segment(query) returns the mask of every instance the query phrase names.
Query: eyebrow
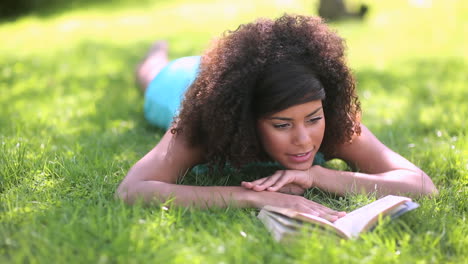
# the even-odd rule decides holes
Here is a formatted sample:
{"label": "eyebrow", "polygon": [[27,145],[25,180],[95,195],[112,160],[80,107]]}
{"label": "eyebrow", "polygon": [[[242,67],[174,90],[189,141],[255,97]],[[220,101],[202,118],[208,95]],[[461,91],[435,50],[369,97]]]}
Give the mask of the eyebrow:
{"label": "eyebrow", "polygon": [[[267,119],[273,120],[271,119],[280,120],[286,121],[290,121],[294,120],[292,118],[284,117],[276,117],[274,116]],[[306,118],[311,116],[315,114],[321,109],[322,109],[322,106],[321,106],[309,114],[305,116],[307,117]]]}

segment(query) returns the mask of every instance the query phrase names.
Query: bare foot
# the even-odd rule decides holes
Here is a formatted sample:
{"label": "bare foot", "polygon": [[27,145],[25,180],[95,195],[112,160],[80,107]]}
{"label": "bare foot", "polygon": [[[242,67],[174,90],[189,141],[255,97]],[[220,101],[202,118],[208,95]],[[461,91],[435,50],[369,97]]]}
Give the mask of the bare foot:
{"label": "bare foot", "polygon": [[168,44],[165,40],[161,40],[154,43],[145,57],[138,65],[136,69],[136,75],[137,81],[141,89],[144,93],[148,85],[151,81],[161,70],[169,61],[168,58]]}

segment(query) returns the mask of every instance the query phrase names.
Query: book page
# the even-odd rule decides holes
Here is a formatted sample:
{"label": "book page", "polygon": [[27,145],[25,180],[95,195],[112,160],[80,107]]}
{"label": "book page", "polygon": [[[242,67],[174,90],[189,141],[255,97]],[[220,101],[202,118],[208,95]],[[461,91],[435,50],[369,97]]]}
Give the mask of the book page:
{"label": "book page", "polygon": [[[298,224],[293,220],[297,220],[315,225],[332,230],[342,237],[346,238],[350,238],[350,234],[345,230],[340,229],[336,227],[333,223],[327,220],[314,215],[299,212],[288,208],[284,208],[271,206],[266,206],[260,211],[267,211],[276,213],[291,218],[289,221],[294,222],[294,226]],[[285,221],[285,219],[277,219],[277,221]],[[288,225],[286,222],[281,224]],[[288,224],[292,226],[292,223]]]}
{"label": "book page", "polygon": [[[261,210],[257,217],[260,219],[270,232],[276,241],[280,241],[282,240],[289,235],[291,235],[297,232],[297,228],[292,224],[287,224],[285,225],[283,220],[282,220],[276,216],[271,216],[272,213],[265,210]],[[282,217],[286,218],[286,216]]]}
{"label": "book page", "polygon": [[366,231],[376,223],[380,214],[384,215],[391,214],[391,212],[395,210],[398,211],[402,209],[397,207],[405,206],[403,204],[412,200],[407,197],[388,195],[367,205],[349,213],[346,216],[341,218],[334,222],[334,225],[338,228],[342,230],[346,230],[352,237],[357,237],[360,232]]}
{"label": "book page", "polygon": [[302,221],[287,217],[287,216],[274,212],[265,210],[261,210],[258,216],[260,219],[260,214],[262,213],[267,217],[274,219],[277,223],[283,226],[296,230],[300,229],[302,225]]}

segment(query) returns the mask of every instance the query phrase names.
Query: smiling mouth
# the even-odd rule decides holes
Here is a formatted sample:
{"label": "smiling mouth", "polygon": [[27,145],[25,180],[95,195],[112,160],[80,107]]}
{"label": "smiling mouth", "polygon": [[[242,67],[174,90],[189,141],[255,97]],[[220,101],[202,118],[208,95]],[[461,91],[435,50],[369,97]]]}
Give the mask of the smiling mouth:
{"label": "smiling mouth", "polygon": [[289,159],[291,162],[298,163],[308,162],[312,155],[312,151],[309,151],[309,152],[294,154],[289,154]]}
{"label": "smiling mouth", "polygon": [[313,151],[309,151],[307,152],[295,154],[288,154],[291,156],[302,157],[307,155],[311,153]]}

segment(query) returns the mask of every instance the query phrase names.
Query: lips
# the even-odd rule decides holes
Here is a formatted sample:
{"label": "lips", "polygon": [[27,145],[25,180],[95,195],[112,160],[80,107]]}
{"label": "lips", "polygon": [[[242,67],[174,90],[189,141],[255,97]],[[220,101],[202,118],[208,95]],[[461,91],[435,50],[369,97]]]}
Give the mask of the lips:
{"label": "lips", "polygon": [[310,160],[310,159],[312,155],[312,151],[309,151],[309,152],[293,154],[289,154],[287,155],[290,161],[294,163],[302,163],[307,161]]}

